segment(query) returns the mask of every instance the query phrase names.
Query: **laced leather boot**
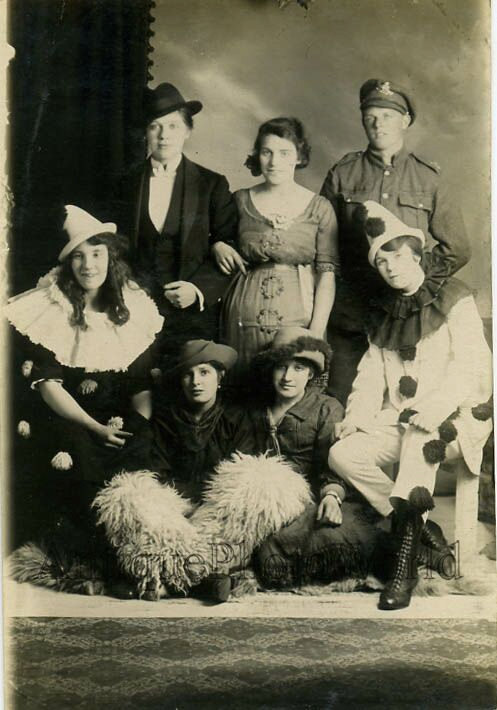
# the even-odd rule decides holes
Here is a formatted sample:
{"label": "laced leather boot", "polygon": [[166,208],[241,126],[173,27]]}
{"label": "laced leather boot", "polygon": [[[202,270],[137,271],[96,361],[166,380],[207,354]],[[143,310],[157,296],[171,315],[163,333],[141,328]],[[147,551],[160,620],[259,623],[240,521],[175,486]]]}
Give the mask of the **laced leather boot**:
{"label": "laced leather boot", "polygon": [[386,584],[380,595],[378,608],[382,610],[394,610],[409,607],[412,593],[418,582],[417,562],[419,542],[424,523],[423,522],[422,513],[434,507],[431,496],[426,488],[415,488],[411,493],[408,501],[400,501],[399,506],[395,514],[395,527],[398,543],[391,579]]}

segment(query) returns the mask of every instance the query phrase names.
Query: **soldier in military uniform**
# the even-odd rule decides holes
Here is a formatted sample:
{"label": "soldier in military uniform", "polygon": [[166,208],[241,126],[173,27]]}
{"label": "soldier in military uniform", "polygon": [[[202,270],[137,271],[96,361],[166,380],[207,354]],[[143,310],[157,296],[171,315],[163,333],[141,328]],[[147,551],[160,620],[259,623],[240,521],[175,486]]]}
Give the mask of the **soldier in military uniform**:
{"label": "soldier in military uniform", "polygon": [[329,323],[329,340],[334,352],[330,375],[330,393],[345,403],[357,370],[358,363],[367,348],[366,321],[374,299],[381,287],[379,276],[367,261],[368,244],[354,216],[357,206],[368,200],[373,200],[387,208],[409,226],[422,229],[432,249],[432,270],[441,280],[454,273],[469,261],[470,251],[460,210],[450,198],[439,167],[436,163],[408,150],[405,145],[406,132],[416,117],[413,101],[404,90],[388,81],[370,79],[360,88],[360,105],[363,126],[369,143],[366,150],[348,153],[328,172],[320,193],[328,198],[334,207],[338,221],[341,274],[337,281],[337,290],[334,308]]}

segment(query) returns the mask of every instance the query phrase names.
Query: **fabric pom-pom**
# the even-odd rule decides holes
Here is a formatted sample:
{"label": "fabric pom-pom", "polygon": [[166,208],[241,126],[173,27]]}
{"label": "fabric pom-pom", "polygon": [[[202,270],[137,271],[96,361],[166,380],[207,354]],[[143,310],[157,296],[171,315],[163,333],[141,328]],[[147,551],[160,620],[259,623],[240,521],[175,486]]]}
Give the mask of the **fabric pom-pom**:
{"label": "fabric pom-pom", "polygon": [[446,443],[439,439],[437,440],[432,440],[424,444],[423,448],[423,452],[426,462],[430,464],[437,464],[441,463],[445,460],[446,452]]}
{"label": "fabric pom-pom", "polygon": [[398,350],[400,358],[404,361],[412,361],[415,359],[416,355],[416,346],[409,346]]}
{"label": "fabric pom-pom", "polygon": [[459,406],[454,412],[450,414],[447,418],[448,421],[453,421],[461,414]]}
{"label": "fabric pom-pom", "polygon": [[403,410],[400,414],[398,421],[402,424],[408,424],[411,417],[419,412],[413,409],[408,408]]}
{"label": "fabric pom-pom", "polygon": [[30,423],[24,420],[22,420],[18,422],[17,428],[17,432],[21,437],[25,438],[29,438],[31,434]]}
{"label": "fabric pom-pom", "polygon": [[435,506],[432,496],[427,488],[423,486],[415,486],[411,491],[409,495],[409,503],[416,508],[422,513],[428,510],[432,510]]}
{"label": "fabric pom-pom", "polygon": [[108,426],[119,430],[123,429],[124,423],[122,417],[118,416],[113,416],[108,420],[107,425]]}
{"label": "fabric pom-pom", "polygon": [[82,394],[87,395],[92,394],[96,391],[98,387],[98,383],[96,381],[89,379],[85,379],[79,384],[78,389]]}
{"label": "fabric pom-pom", "polygon": [[355,221],[360,225],[365,226],[368,217],[368,213],[367,209],[363,204],[359,204],[354,211],[353,216]]}
{"label": "fabric pom-pom", "polygon": [[405,375],[400,378],[399,383],[399,391],[402,396],[408,398],[414,397],[416,393],[417,389],[417,382],[414,378]]}
{"label": "fabric pom-pom", "polygon": [[26,378],[28,378],[31,374],[33,366],[33,361],[29,360],[27,360],[22,363],[21,369],[22,375]]}
{"label": "fabric pom-pom", "polygon": [[480,404],[472,408],[472,414],[474,418],[480,421],[486,421],[492,417],[492,405],[490,401],[484,404]]}
{"label": "fabric pom-pom", "polygon": [[457,438],[458,432],[453,422],[447,419],[439,426],[438,430],[440,437],[445,443],[449,444]]}
{"label": "fabric pom-pom", "polygon": [[69,453],[60,451],[52,458],[51,463],[52,467],[58,470],[68,470],[73,467],[73,462],[72,458]]}
{"label": "fabric pom-pom", "polygon": [[376,218],[368,218],[366,222],[366,232],[370,237],[375,238],[383,234],[386,228],[384,220],[380,218],[374,217]]}

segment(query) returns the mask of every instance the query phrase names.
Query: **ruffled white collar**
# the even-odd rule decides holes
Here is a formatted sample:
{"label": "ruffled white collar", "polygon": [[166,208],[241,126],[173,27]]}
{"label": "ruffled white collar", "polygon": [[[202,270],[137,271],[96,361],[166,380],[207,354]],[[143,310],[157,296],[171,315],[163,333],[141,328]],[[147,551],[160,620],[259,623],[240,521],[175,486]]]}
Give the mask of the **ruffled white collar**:
{"label": "ruffled white collar", "polygon": [[123,299],[130,313],[130,319],[123,325],[116,325],[103,313],[85,311],[86,331],[70,323],[73,306],[57,285],[57,277],[61,267],[57,267],[39,280],[36,288],[11,298],[4,311],[11,324],[34,343],[51,351],[61,365],[82,368],[88,372],[123,371],[152,344],[163,325],[163,319],[151,298],[132,281],[123,288]]}

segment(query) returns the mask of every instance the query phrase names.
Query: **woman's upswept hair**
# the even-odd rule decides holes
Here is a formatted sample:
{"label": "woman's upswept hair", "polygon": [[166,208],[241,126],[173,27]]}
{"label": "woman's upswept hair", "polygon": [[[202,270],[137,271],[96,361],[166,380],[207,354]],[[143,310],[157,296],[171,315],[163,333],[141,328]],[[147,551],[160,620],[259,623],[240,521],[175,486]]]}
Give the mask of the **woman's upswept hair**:
{"label": "woman's upswept hair", "polygon": [[[124,301],[123,288],[130,278],[130,270],[124,259],[127,245],[125,238],[120,235],[108,233],[102,233],[89,238],[88,243],[95,245],[103,244],[107,246],[109,258],[107,278],[100,288],[99,297],[102,310],[115,325],[124,325],[129,319],[130,313]],[[63,260],[57,280],[57,284],[73,306],[73,313],[70,324],[81,327],[84,331],[87,327],[84,316],[85,298],[85,291],[76,280],[72,268],[72,252]]]}
{"label": "woman's upswept hair", "polygon": [[304,168],[309,164],[311,151],[311,147],[305,134],[305,130],[301,121],[296,118],[290,117],[279,117],[270,120],[262,124],[259,128],[252,152],[247,158],[244,164],[251,172],[253,176],[261,176],[261,171],[259,155],[263,140],[266,136],[273,135],[290,140],[295,146],[297,150],[297,154],[300,162],[295,167],[300,169]]}

